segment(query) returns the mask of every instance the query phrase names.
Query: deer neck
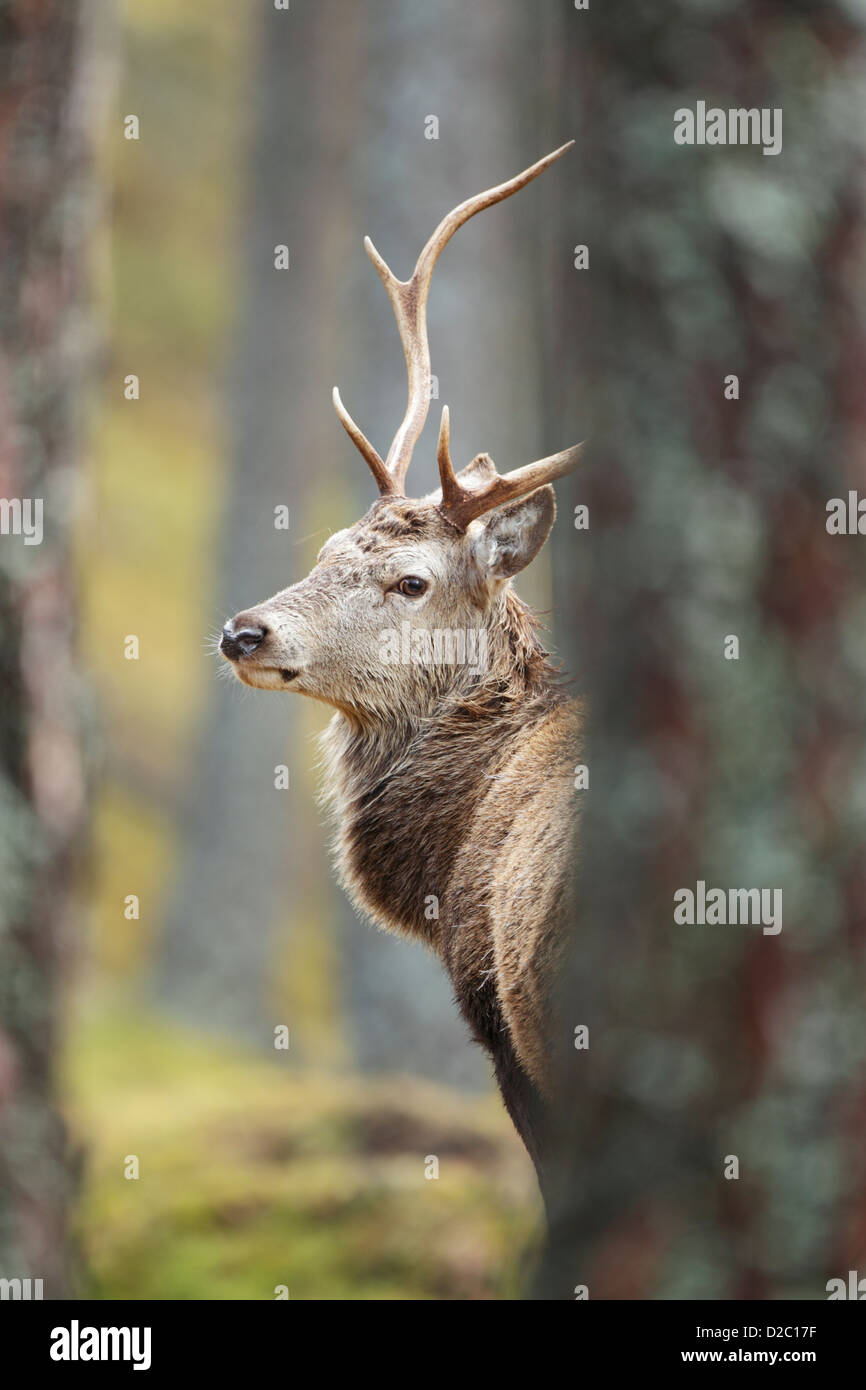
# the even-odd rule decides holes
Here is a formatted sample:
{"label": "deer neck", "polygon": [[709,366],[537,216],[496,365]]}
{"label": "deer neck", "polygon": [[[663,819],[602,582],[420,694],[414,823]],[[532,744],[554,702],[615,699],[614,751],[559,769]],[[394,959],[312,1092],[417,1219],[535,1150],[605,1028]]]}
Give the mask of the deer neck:
{"label": "deer neck", "polygon": [[530,613],[513,594],[497,630],[492,633],[494,657],[483,680],[470,690],[452,693],[423,721],[359,727],[337,714],[324,739],[329,768],[327,793],[337,821],[337,864],[344,886],[357,904],[382,927],[421,937],[436,948],[439,938],[437,909],[449,883],[456,858],[471,833],[472,821],[496,776],[526,732],[563,700],[533,629]]}

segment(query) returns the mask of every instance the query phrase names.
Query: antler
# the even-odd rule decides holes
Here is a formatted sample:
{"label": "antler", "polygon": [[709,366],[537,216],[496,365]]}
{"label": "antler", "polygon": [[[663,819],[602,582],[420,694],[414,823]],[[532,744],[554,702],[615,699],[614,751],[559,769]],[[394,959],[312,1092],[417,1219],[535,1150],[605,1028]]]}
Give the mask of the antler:
{"label": "antler", "polygon": [[[451,211],[440,223],[422,250],[410,279],[402,282],[396,278],[367,236],[363,243],[385,287],[393,308],[404,352],[408,375],[408,400],[405,414],[384,461],[343,406],[337,387],[333,391],[333,402],[337,415],[353,442],[367,461],[382,495],[402,495],[414,447],[423,429],[429,409],[430,383],[430,355],[427,335],[426,308],[433,269],[442,250],[458,228],[477,213],[519,191],[565,153],[574,142],[570,141],[510,180],[466,200]],[[532,464],[529,468],[541,468],[542,464]]]}
{"label": "antler", "polygon": [[458,530],[465,532],[471,521],[493,509],[525,496],[571,471],[579,462],[583,448],[581,444],[540,460],[496,476],[479,489],[463,488],[455,474],[450,455],[450,424],[448,407],[444,406],[442,413],[437,451],[437,459],[442,489],[442,500],[438,510]]}

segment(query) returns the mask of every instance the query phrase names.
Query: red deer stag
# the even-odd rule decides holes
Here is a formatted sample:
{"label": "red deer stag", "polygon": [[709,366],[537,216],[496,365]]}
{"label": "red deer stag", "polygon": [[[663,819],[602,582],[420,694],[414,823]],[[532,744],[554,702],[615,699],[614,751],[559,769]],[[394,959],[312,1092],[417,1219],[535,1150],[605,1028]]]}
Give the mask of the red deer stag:
{"label": "red deer stag", "polygon": [[364,244],[393,305],[407,365],[409,386],[407,410],[384,460],[348,414],[335,387],[333,397],[338,418],[367,462],[382,494],[359,522],[329,537],[308,577],[231,619],[224,627],[220,650],[243,683],[260,689],[297,691],[336,709],[325,735],[329,794],[337,828],[335,847],[340,878],[353,899],[380,927],[421,938],[441,957],[470,1030],[491,1056],[503,1099],[544,1183],[544,1121],[551,1094],[551,998],[564,931],[572,822],[572,774],[577,749],[579,708],[563,694],[537,636],[532,613],[512,589],[511,578],[535,559],[556,518],[552,481],[576,467],[580,445],[501,475],[488,454],[480,454],[457,474],[451,464],[448,408],[443,409],[437,448],[441,491],[418,500],[405,496],[406,474],[430,407],[430,367],[425,308],[433,269],[445,244],[466,220],[524,187],[570,148],[566,144],[509,181],[468,199],[448,214],[427,241],[409,281],[398,281],[368,238]]}

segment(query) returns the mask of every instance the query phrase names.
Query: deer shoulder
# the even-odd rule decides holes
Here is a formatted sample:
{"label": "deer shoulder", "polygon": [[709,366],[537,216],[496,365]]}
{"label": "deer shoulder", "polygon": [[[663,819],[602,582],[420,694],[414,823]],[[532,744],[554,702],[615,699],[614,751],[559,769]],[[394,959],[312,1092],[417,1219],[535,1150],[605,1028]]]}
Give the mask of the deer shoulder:
{"label": "deer shoulder", "polygon": [[583,709],[580,701],[567,701],[555,707],[546,717],[518,738],[499,771],[489,779],[489,789],[478,807],[464,845],[455,862],[443,908],[444,923],[457,922],[459,940],[454,943],[451,967],[459,997],[470,994],[489,980],[518,1062],[544,1094],[549,1091],[552,1005],[551,990],[556,978],[567,926],[576,812],[573,769],[580,750]]}

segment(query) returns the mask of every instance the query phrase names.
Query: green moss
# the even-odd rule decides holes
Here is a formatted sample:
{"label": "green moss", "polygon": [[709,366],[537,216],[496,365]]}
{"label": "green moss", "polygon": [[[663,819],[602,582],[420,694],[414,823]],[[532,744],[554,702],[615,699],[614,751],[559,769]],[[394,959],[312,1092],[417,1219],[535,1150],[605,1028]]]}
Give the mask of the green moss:
{"label": "green moss", "polygon": [[[538,1201],[527,1161],[495,1098],[466,1097],[426,1083],[298,1073],[290,1052],[271,1062],[149,1016],[125,1013],[103,1015],[72,1030],[66,1086],[71,1124],[86,1143],[84,1193],[76,1224],[89,1271],[85,1297],[132,1299],[272,1299],[281,1284],[297,1299],[475,1299],[516,1297],[521,1285],[520,1264],[537,1233]],[[439,1179],[425,1179],[425,1161],[432,1153],[439,1158]],[[123,1175],[130,1154],[138,1158],[140,1177],[132,1181]]]}

